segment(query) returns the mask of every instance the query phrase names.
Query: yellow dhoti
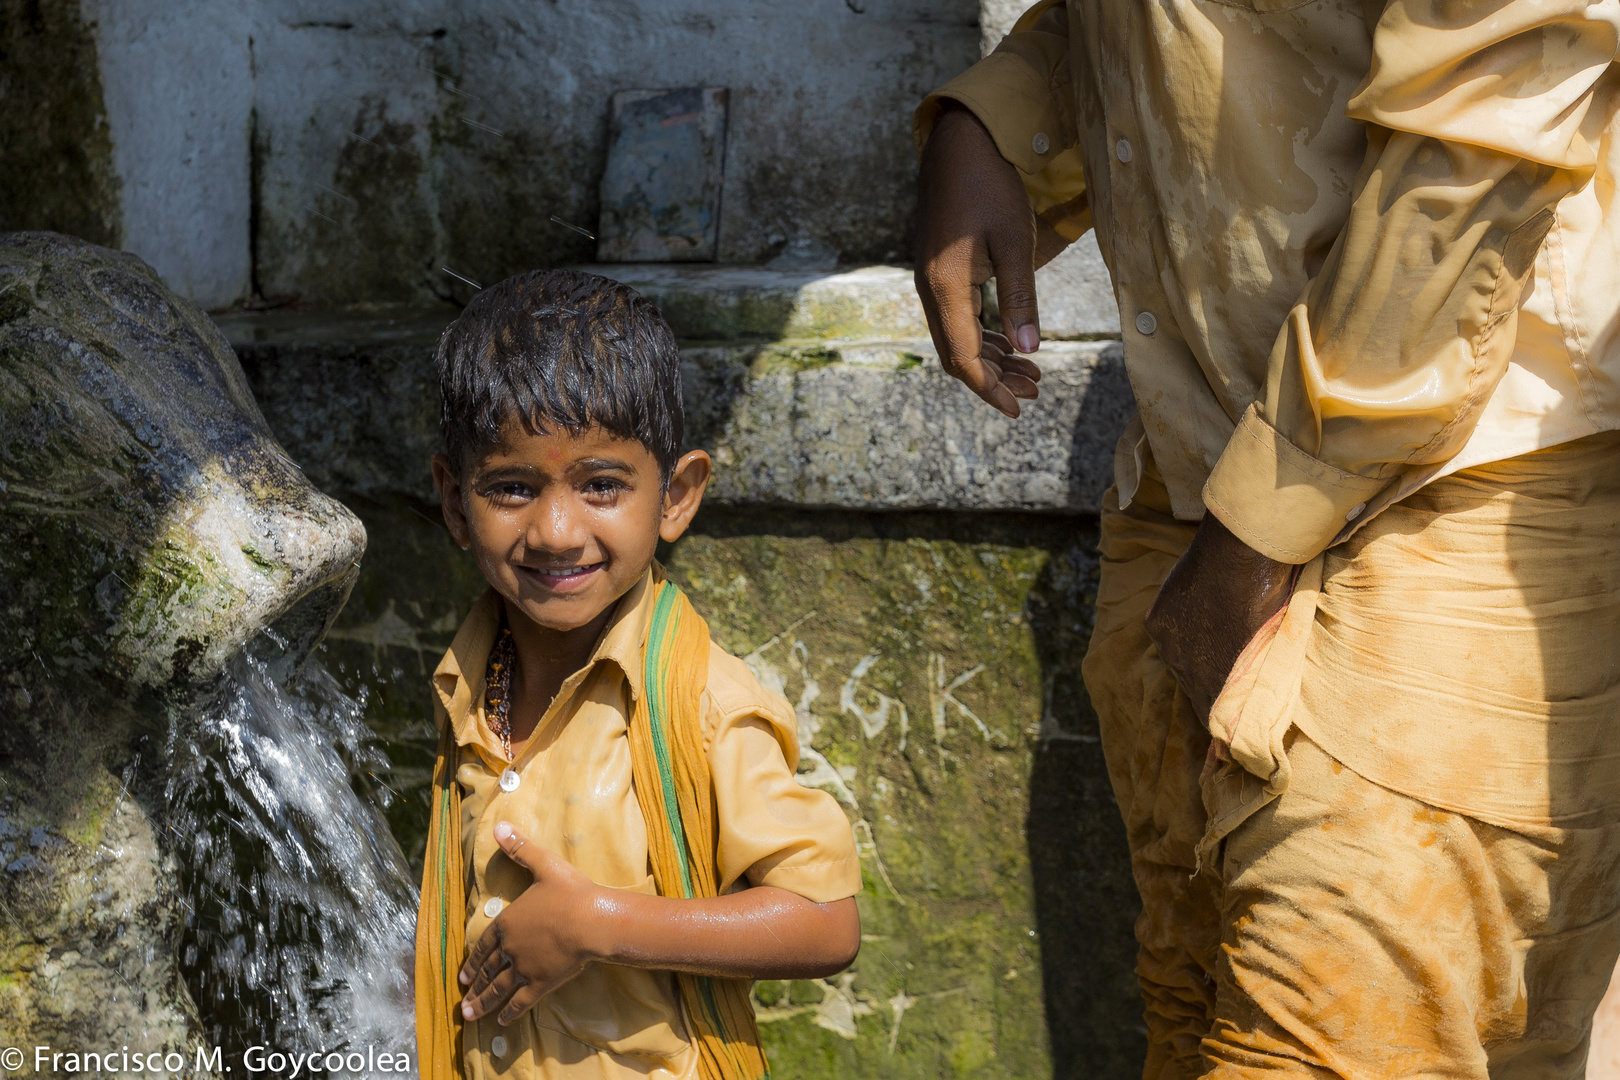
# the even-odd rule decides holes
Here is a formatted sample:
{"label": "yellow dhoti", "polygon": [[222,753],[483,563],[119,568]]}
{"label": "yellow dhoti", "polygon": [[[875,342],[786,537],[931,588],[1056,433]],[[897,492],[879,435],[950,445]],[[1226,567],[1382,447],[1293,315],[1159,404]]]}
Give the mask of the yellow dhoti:
{"label": "yellow dhoti", "polygon": [[1591,1018],[1620,952],[1620,434],[1607,433],[1444,477],[1397,504],[1305,569],[1290,608],[1245,655],[1211,717],[1214,743],[1142,630],[1144,613],[1194,528],[1176,520],[1151,462],[1129,507],[1104,504],[1097,625],[1084,667],[1145,908],[1137,926],[1150,1047],[1145,1077],[1332,1076],[1579,1077]]}

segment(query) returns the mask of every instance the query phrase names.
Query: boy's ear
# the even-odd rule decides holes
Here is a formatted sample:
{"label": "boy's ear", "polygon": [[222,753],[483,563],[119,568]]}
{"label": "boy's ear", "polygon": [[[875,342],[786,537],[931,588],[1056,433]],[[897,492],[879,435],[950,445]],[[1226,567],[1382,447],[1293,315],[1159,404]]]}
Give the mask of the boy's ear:
{"label": "boy's ear", "polygon": [[673,542],[683,535],[700,506],[704,491],[712,472],[712,460],[704,450],[693,450],[682,456],[672,469],[659,528],[659,535],[665,542]]}
{"label": "boy's ear", "polygon": [[440,497],[443,521],[452,538],[464,551],[470,549],[470,531],[462,498],[462,491],[459,474],[447,456],[442,453],[433,455],[431,466],[434,483]]}

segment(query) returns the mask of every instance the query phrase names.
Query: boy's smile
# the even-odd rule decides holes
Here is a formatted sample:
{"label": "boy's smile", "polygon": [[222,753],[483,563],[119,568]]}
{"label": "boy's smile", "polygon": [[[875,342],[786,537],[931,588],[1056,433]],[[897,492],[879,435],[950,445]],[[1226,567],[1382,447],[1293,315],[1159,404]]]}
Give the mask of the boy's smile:
{"label": "boy's smile", "polygon": [[616,601],[632,588],[652,561],[658,540],[679,538],[695,512],[709,474],[708,454],[692,450],[675,464],[666,495],[655,456],[638,441],[622,439],[596,426],[575,435],[562,429],[535,435],[519,423],[510,423],[500,443],[458,473],[446,456],[436,456],[432,465],[447,525],[457,542],[472,552],[483,574],[505,598],[514,633],[522,636],[524,619],[545,632],[583,631],[594,642],[602,620]]}

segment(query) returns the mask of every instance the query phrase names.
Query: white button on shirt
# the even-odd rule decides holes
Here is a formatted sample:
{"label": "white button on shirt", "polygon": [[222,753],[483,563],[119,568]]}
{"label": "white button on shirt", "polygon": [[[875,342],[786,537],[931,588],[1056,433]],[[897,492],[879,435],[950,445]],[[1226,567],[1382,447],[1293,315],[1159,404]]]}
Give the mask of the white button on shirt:
{"label": "white button on shirt", "polygon": [[1132,160],[1133,152],[1131,145],[1126,139],[1120,138],[1116,144],[1116,156],[1121,163],[1128,163]]}
{"label": "white button on shirt", "polygon": [[1151,312],[1143,311],[1136,316],[1135,325],[1138,331],[1144,335],[1152,335],[1156,330],[1157,322],[1156,318]]}
{"label": "white button on shirt", "polygon": [[493,919],[500,914],[504,907],[504,901],[500,896],[489,897],[483,908],[485,916]]}
{"label": "white button on shirt", "polygon": [[519,773],[515,769],[508,768],[500,775],[499,786],[505,792],[510,793],[518,789],[521,781]]}
{"label": "white button on shirt", "polygon": [[506,1038],[500,1035],[496,1035],[491,1039],[490,1048],[492,1054],[498,1058],[503,1058],[506,1056],[508,1045]]}
{"label": "white button on shirt", "polygon": [[1035,153],[1039,155],[1043,155],[1047,153],[1050,148],[1050,140],[1046,133],[1042,132],[1034,135],[1032,142],[1032,148]]}

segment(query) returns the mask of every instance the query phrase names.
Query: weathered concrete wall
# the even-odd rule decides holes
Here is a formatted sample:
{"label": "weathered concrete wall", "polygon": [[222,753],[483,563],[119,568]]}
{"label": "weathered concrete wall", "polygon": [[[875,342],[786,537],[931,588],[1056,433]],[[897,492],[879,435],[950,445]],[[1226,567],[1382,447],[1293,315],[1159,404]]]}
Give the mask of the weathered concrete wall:
{"label": "weathered concrete wall", "polygon": [[442,265],[487,284],[522,268],[591,260],[593,242],[548,221],[553,214],[591,228],[596,218],[610,95],[620,89],[705,84],[731,88],[719,259],[757,264],[796,242],[825,264],[902,260],[907,255],[914,202],[909,110],[927,89],[970,64],[977,54],[977,0],[763,0],[741,7],[714,0],[517,2],[237,0],[9,0],[0,10],[6,52],[0,62],[6,190],[25,195],[4,210],[3,228],[52,227],[125,243],[192,299],[217,307],[258,289],[315,304],[430,302],[459,288]]}
{"label": "weathered concrete wall", "polygon": [[[625,275],[666,308],[680,336],[723,340],[683,348],[689,443],[711,449],[717,465],[710,500],[727,505],[997,511],[1097,511],[1112,476],[1112,446],[1134,408],[1118,342],[1048,342],[1038,355],[1044,371],[1040,395],[1015,422],[995,413],[943,373],[928,339],[880,336],[886,328],[915,333],[924,330],[908,272],[878,269],[814,280],[757,270],[663,269]],[[436,449],[437,392],[430,352],[450,313],[439,311],[407,316],[238,315],[220,319],[260,381],[255,389],[264,407],[284,418],[283,436],[297,441],[312,479],[324,487],[365,495],[401,491],[428,500],[426,461]],[[804,333],[833,330],[848,337],[799,337],[759,343],[783,325]]]}
{"label": "weathered concrete wall", "polygon": [[524,267],[591,260],[595,245],[547,220],[552,213],[590,228],[596,217],[609,97],[614,90],[655,86],[718,85],[731,88],[720,232],[720,262],[758,262],[801,237],[848,261],[895,261],[908,252],[914,161],[909,132],[909,109],[929,87],[972,62],[977,49],[976,2],[905,0],[762,0],[743,9],[710,0],[542,5],[348,2],[314,6],[284,0],[263,5],[254,51],[259,68],[259,151],[262,157],[261,277],[266,292],[297,292],[314,301],[421,300],[453,291],[441,264],[486,284]]}
{"label": "weathered concrete wall", "polygon": [[254,93],[250,5],[212,0],[165,0],[160,4],[117,0],[82,0],[83,17],[95,25],[100,77],[119,188],[121,219],[120,245],[155,267],[170,287],[208,309],[225,305],[247,294],[250,284],[250,128]]}
{"label": "weathered concrete wall", "polygon": [[120,233],[119,191],[106,117],[93,28],[81,16],[77,0],[0,0],[0,194],[0,232],[24,229],[47,229],[72,234],[99,244],[116,246]]}

